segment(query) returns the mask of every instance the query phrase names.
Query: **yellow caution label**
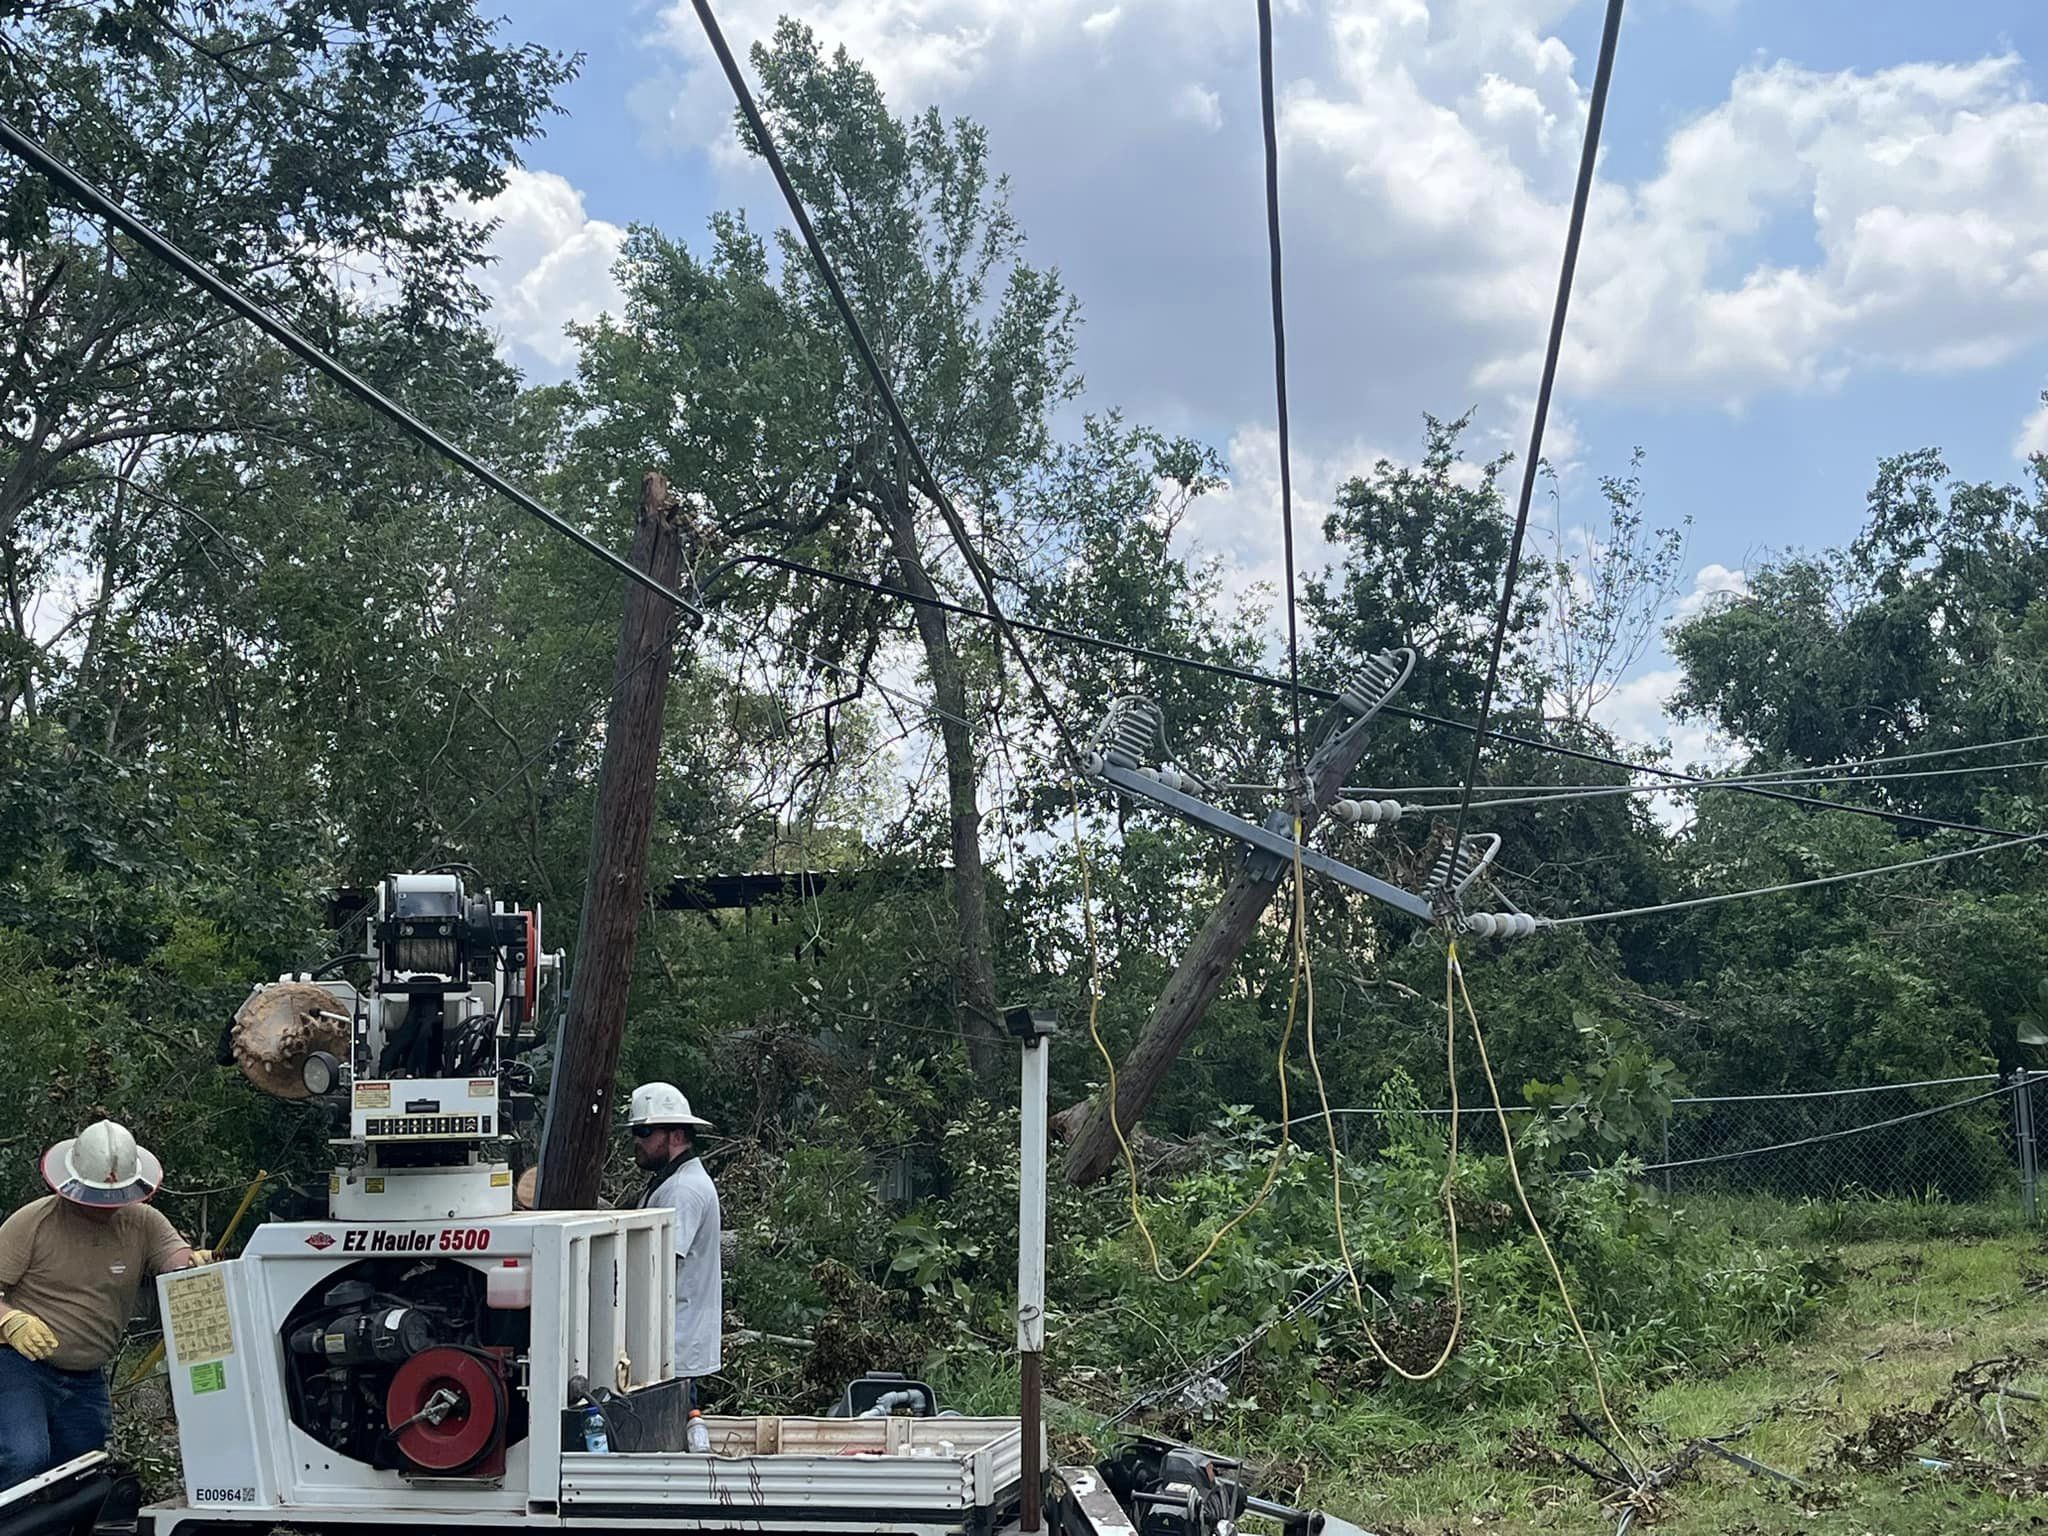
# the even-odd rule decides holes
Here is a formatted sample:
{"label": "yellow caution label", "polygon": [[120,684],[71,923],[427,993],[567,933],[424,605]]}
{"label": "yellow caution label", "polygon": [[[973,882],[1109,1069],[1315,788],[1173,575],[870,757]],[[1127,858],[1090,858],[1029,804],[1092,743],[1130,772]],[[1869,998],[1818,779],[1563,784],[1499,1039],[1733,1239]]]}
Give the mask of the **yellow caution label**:
{"label": "yellow caution label", "polygon": [[165,1319],[175,1346],[175,1361],[182,1367],[232,1356],[236,1350],[223,1273],[218,1267],[206,1266],[192,1270],[164,1283]]}
{"label": "yellow caution label", "polygon": [[490,1182],[492,1188],[501,1188],[510,1187],[512,1183],[512,1177],[509,1171],[501,1171],[492,1173]]}
{"label": "yellow caution label", "polygon": [[376,1195],[385,1193],[385,1180],[381,1177],[370,1177],[365,1179],[365,1190],[367,1194]]}

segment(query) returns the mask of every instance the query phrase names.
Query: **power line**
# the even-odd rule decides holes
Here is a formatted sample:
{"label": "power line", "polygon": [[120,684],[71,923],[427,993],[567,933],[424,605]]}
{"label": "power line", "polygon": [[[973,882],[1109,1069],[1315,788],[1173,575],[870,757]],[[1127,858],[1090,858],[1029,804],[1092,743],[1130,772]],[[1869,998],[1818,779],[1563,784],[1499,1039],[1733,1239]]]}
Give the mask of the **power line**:
{"label": "power line", "polygon": [[354,373],[332,355],[257,304],[250,296],[208,268],[87,180],[40,143],[0,115],[0,145],[166,265],[339,385],[412,437],[456,465],[561,536],[690,615],[701,617],[699,609],[679,592],[649,575],[575,526]]}
{"label": "power line", "polygon": [[[1689,793],[1708,788],[1738,789],[1757,784],[1816,786],[1900,781],[2048,767],[2048,758],[2013,762],[1870,774],[1831,774],[1818,771],[1802,777],[1768,779],[1755,776],[1734,776],[1709,780],[1697,785],[1673,784],[1564,787],[1528,795],[1489,796],[1472,802],[1478,809],[1538,806],[1603,797],[1666,793]],[[1438,811],[1455,809],[1451,804],[1404,803],[1404,810]]]}
{"label": "power line", "polygon": [[[1006,621],[1013,629],[1132,658],[1268,688],[1289,688],[1288,680],[1233,664],[1182,655],[1058,626],[1013,618]],[[749,553],[733,557],[704,583],[709,588],[720,574],[743,564],[758,564],[987,622],[986,612],[940,598],[774,555]],[[1809,808],[1871,817],[1898,824],[2014,840],[2028,837],[2020,832],[1875,807],[1826,800],[1752,783],[1728,786],[1737,792]],[[1718,779],[1636,762],[1489,726],[1482,734],[1489,740],[1631,773],[1648,774],[1681,786],[1713,787]],[[1384,714],[1464,734],[1479,729],[1469,722],[1391,703],[1381,706]],[[1328,703],[1338,700],[1338,692],[1303,683],[1301,693]]]}
{"label": "power line", "polygon": [[919,489],[939,511],[983,597],[989,619],[1009,645],[1071,761],[1077,764],[1081,754],[1052,703],[1029,657],[1003,614],[989,569],[974,548],[966,526],[924,456],[893,389],[846,294],[834,264],[815,229],[760,110],[707,0],[693,0],[694,8],[751,131],[755,146],[771,171],[815,265],[889,419],[894,434],[911,462]]}
{"label": "power line", "polygon": [[[0,115],[0,144],[180,273],[407,432],[585,550],[693,616],[700,614],[697,606],[576,528],[352,373],[330,355],[275,318],[83,178],[34,139]],[[1012,632],[1021,630],[1268,687],[1293,685],[1247,668],[1186,657],[1064,629],[1008,619],[996,605],[985,611],[765,555],[742,557],[999,625],[1006,633],[1054,727],[1071,752],[1072,742]],[[1711,783],[1710,779],[1592,752],[1388,703],[1383,714],[1474,735],[1475,747],[1488,740],[1687,784]],[[2020,841],[2026,834],[1908,813],[1823,800],[1750,785],[1740,791],[1809,808],[1877,817],[1897,824],[1960,831]],[[705,4],[694,0],[747,110],[753,104]],[[1303,684],[1300,692],[1325,701],[1335,701],[1336,692]],[[935,483],[927,488],[945,512],[952,509]],[[968,546],[966,554],[978,580],[986,577]],[[877,375],[886,405],[894,407],[894,395]],[[923,463],[912,441],[907,446],[918,463]],[[772,141],[762,138],[763,148],[773,157]],[[810,228],[797,203],[801,225]]]}
{"label": "power line", "polygon": [[1307,793],[1299,662],[1284,299],[1283,258],[1278,179],[1278,158],[1273,71],[1273,34],[1270,0],[1257,0],[1258,52],[1263,140],[1278,452],[1283,540],[1285,606],[1296,794]]}
{"label": "power line", "polygon": [[1625,0],[1609,0],[1591,97],[1565,247],[1520,492],[1465,781],[1449,847],[1453,868],[1462,847],[1463,831],[1475,787],[1502,654],[1510,619],[1543,438],[1559,361],[1572,287],[1596,162],[1599,139]]}
{"label": "power line", "polygon": [[1554,927],[1595,923],[1675,911],[1755,897],[1803,890],[1917,868],[2048,840],[2048,832],[2025,835],[2003,842],[1993,842],[1904,861],[1810,879],[1606,912],[1537,918],[1539,926]]}
{"label": "power line", "polygon": [[[1816,765],[1785,778],[1783,769],[1770,774],[1742,773],[1704,777],[1695,783],[1616,785],[1521,784],[1480,786],[1482,797],[1473,801],[1476,808],[1540,805],[1599,797],[1638,794],[1687,794],[1709,789],[1741,790],[1755,786],[1828,786],[1957,776],[2048,767],[2048,757],[2012,762],[1869,774],[1833,772],[1842,765]],[[1385,786],[1344,786],[1341,794],[1358,797],[1398,797],[1459,792],[1463,785],[1389,785]],[[1284,784],[1231,782],[1209,786],[1215,793],[1268,795],[1285,791]],[[1438,805],[1403,799],[1405,811],[1453,810],[1454,804]],[[2008,743],[1989,743],[1986,749]]]}

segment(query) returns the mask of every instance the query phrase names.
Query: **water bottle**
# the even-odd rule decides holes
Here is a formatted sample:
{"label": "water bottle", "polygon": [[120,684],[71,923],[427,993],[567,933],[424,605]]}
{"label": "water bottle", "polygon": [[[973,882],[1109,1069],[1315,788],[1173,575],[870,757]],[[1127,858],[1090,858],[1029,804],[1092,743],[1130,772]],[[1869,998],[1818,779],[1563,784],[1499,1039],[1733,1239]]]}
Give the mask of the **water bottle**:
{"label": "water bottle", "polygon": [[689,1453],[708,1454],[711,1449],[711,1440],[708,1429],[702,1418],[701,1411],[693,1408],[689,1412],[686,1433],[686,1445]]}
{"label": "water bottle", "polygon": [[598,1405],[591,1403],[585,1407],[583,1432],[584,1446],[587,1452],[603,1454],[610,1451],[608,1433],[602,1412]]}

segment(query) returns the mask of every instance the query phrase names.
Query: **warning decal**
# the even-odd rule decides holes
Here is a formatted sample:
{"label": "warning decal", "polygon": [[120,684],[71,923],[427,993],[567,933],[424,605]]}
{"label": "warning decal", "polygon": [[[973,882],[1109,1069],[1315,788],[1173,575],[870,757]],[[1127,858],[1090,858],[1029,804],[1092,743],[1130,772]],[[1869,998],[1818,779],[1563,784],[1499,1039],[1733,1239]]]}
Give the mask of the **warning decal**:
{"label": "warning decal", "polygon": [[176,1363],[185,1367],[234,1355],[234,1342],[223,1272],[208,1265],[167,1280],[164,1287],[166,1319],[174,1343]]}

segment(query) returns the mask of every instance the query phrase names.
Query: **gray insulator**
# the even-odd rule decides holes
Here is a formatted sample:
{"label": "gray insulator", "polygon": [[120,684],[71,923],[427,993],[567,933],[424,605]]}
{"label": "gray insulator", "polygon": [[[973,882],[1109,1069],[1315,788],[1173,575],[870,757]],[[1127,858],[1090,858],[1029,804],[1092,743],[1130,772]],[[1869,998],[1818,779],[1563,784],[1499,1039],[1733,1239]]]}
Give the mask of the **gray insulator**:
{"label": "gray insulator", "polygon": [[1339,798],[1330,805],[1330,812],[1337,820],[1354,825],[1366,818],[1366,806],[1372,803],[1349,798]]}
{"label": "gray insulator", "polygon": [[1354,678],[1340,691],[1339,701],[1342,706],[1361,716],[1371,716],[1399,691],[1412,669],[1414,658],[1410,651],[1401,650],[1379,653],[1367,658]]}
{"label": "gray insulator", "polygon": [[1460,895],[1492,860],[1500,845],[1498,836],[1493,834],[1465,835],[1454,850],[1448,846],[1441,850],[1432,865],[1424,888],[1425,894],[1434,898],[1445,894]]}
{"label": "gray insulator", "polygon": [[1150,757],[1161,730],[1163,718],[1157,705],[1146,699],[1127,699],[1114,706],[1098,736],[1104,754],[1109,762],[1134,771]]}
{"label": "gray insulator", "polygon": [[1378,820],[1385,822],[1395,822],[1400,820],[1404,813],[1402,803],[1395,799],[1384,799],[1377,802]]}
{"label": "gray insulator", "polygon": [[1534,934],[1540,926],[1539,919],[1525,913],[1481,913],[1466,916],[1462,921],[1462,930],[1477,937],[1490,938],[1526,937]]}

